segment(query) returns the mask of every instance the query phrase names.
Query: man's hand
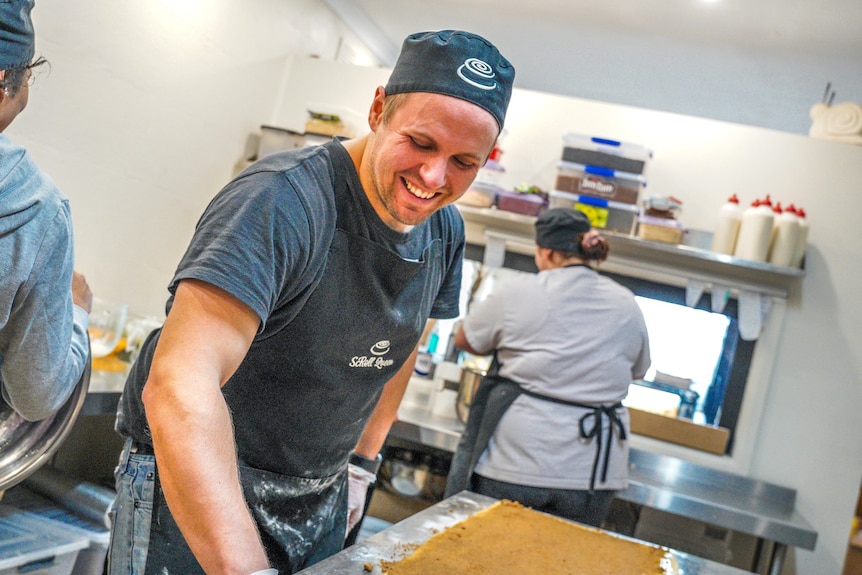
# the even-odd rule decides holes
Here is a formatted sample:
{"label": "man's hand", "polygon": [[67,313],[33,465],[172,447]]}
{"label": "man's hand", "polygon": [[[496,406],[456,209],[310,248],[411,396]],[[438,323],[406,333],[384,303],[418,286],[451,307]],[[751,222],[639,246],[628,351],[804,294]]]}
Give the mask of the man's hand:
{"label": "man's hand", "polygon": [[346,536],[350,533],[355,526],[359,523],[362,518],[368,487],[377,478],[374,474],[350,463],[348,466],[348,519]]}

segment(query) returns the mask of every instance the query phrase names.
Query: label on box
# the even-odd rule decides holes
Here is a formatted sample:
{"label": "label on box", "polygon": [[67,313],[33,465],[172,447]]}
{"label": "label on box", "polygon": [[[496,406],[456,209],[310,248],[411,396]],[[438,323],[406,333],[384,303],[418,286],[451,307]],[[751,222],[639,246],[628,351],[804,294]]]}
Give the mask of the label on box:
{"label": "label on box", "polygon": [[616,188],[615,184],[594,176],[588,176],[581,179],[578,184],[578,191],[582,192],[588,195],[594,195],[605,196],[614,194]]}

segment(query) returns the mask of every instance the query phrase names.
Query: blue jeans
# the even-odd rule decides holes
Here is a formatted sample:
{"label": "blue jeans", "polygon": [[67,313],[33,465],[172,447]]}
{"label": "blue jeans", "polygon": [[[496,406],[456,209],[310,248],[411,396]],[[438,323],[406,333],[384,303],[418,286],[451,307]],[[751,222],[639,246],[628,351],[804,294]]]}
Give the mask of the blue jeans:
{"label": "blue jeans", "polygon": [[107,561],[107,575],[144,575],[146,563],[153,504],[155,477],[155,461],[153,456],[131,453],[131,439],[126,441],[115,473],[117,496],[110,510],[111,526],[111,537]]}
{"label": "blue jeans", "polygon": [[[280,561],[291,564],[279,568],[281,573],[292,573],[309,566],[341,550],[345,539],[347,504],[346,474],[339,473],[332,476],[319,488],[320,481],[279,476],[275,485],[285,489],[294,489],[294,502],[286,507],[287,516],[300,515],[292,526],[284,513],[272,516],[278,525],[277,533],[284,532],[285,537],[271,544],[285,547],[278,555]],[[112,529],[106,575],[145,575],[151,539],[159,542],[160,534],[164,542],[167,512],[162,508],[161,529],[151,534],[156,486],[156,473],[154,456],[131,453],[131,440],[127,440],[115,472],[117,496],[110,510]],[[162,573],[158,566],[167,553],[171,554],[170,561],[193,561],[195,567],[179,571],[184,574],[202,572],[187,548],[166,548],[157,543],[152,547],[151,571]],[[250,468],[241,468],[242,472],[253,479],[272,475]],[[275,508],[285,508],[283,497],[275,497]],[[305,493],[295,491],[299,487],[305,488]],[[160,502],[164,504],[163,495],[158,495]],[[265,536],[271,539],[273,534],[266,532]],[[293,542],[291,547],[284,541]],[[276,489],[276,494],[284,492]]]}

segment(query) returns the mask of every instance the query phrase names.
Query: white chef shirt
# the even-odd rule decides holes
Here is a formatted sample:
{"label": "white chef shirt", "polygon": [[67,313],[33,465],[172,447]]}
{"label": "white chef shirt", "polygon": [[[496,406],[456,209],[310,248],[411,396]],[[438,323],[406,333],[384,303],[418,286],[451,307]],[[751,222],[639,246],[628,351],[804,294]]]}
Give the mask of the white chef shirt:
{"label": "white chef shirt", "polygon": [[[472,348],[487,353],[496,350],[501,367],[500,374],[539,394],[581,403],[611,405],[625,398],[632,380],[643,377],[650,365],[647,328],[641,311],[630,291],[586,266],[573,266],[523,275],[500,286],[484,300],[476,303],[464,321],[465,334]],[[578,421],[588,410],[521,395],[506,413],[474,471],[492,479],[529,486],[568,489],[588,489],[596,450],[595,439],[581,439]],[[596,489],[620,489],[627,485],[628,442],[619,441],[619,433],[615,430],[606,483],[596,483]],[[620,416],[628,433],[629,423],[627,410]],[[605,416],[605,429],[611,424]]]}

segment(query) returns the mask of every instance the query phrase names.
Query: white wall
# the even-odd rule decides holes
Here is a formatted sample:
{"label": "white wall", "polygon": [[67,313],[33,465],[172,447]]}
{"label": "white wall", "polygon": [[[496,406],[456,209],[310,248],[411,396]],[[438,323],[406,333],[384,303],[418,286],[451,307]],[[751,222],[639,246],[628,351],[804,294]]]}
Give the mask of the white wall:
{"label": "white wall", "polygon": [[[205,204],[227,180],[249,134],[261,124],[288,122],[284,102],[300,93],[295,67],[309,63],[287,55],[317,53],[331,60],[345,32],[321,3],[310,0],[212,0],[205,5],[181,1],[40,0],[34,12],[38,51],[52,61],[52,74],[40,77],[32,90],[30,107],[6,132],[12,139],[28,147],[42,167],[53,176],[71,199],[76,229],[78,268],[86,274],[97,295],[129,303],[134,312],[162,315],[168,281]],[[769,190],[775,198],[804,205],[812,227],[806,279],[789,301],[752,467],[752,476],[798,489],[798,508],[820,534],[816,552],[798,552],[799,574],[839,574],[862,469],[862,314],[857,300],[860,289],[858,214],[862,213],[862,148],[748,127],[638,109],[518,91],[514,99],[503,144],[508,184],[528,181],[549,187],[564,131],[574,130],[651,145],[656,153],[647,175],[652,192],[677,196],[684,201],[682,220],[691,227],[708,229],[719,206],[732,191],[748,200]],[[381,73],[373,69],[365,91],[351,81],[350,100],[341,104],[364,114]],[[332,93],[303,97],[333,100]],[[330,76],[331,63],[319,62]]]}
{"label": "white wall", "polygon": [[128,302],[133,313],[163,317],[167,286],[205,204],[227,182],[244,149],[248,135],[272,121],[290,54],[314,54],[333,59],[341,41],[354,42],[352,35],[322,2],[314,0],[133,0],[121,3],[104,0],[39,0],[33,12],[38,52],[51,62],[50,74],[40,74],[31,90],[30,105],[6,131],[6,135],[29,150],[71,200],[75,229],[77,268],[86,275],[95,294],[110,300]]}

